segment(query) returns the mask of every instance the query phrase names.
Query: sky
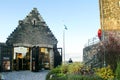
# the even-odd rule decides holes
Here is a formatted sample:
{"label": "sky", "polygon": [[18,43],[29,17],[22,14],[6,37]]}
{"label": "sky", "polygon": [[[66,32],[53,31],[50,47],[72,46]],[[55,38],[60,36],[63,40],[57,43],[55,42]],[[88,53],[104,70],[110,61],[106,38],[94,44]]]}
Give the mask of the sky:
{"label": "sky", "polygon": [[66,30],[65,31],[65,59],[68,60],[70,59],[68,58],[72,58],[73,61],[82,61],[83,49],[85,45],[88,41],[88,39],[90,39],[96,36],[97,34],[97,32],[100,27],[100,19],[99,4],[99,0],[1,0],[0,5],[0,42],[5,42],[7,38],[18,25],[18,21],[21,20],[23,20],[29,13],[33,8],[37,8],[39,12],[51,30],[57,39],[58,41],[58,47],[63,47],[63,35],[64,25],[66,25],[68,29]]}

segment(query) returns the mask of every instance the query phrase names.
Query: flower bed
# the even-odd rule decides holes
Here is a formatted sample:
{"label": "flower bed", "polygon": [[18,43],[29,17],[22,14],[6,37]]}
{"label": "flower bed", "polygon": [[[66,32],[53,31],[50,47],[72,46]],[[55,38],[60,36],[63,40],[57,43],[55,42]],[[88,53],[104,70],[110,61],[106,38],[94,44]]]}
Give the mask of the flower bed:
{"label": "flower bed", "polygon": [[84,66],[83,64],[79,63],[74,63],[70,64],[65,64],[56,68],[55,68],[49,72],[46,78],[46,80],[101,80],[103,79],[99,77],[90,73],[90,69],[89,68]]}

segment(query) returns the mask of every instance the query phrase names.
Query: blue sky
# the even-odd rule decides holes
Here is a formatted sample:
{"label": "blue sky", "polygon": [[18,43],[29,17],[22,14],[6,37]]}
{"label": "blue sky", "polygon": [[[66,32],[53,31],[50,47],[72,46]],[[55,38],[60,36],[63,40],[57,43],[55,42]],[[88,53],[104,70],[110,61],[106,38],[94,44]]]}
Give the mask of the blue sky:
{"label": "blue sky", "polygon": [[68,30],[65,31],[65,43],[66,59],[67,61],[70,57],[74,60],[72,61],[82,61],[82,57],[84,45],[86,44],[88,40],[96,35],[97,35],[97,30],[99,29],[100,25],[100,21],[99,4],[99,0],[2,0],[0,3],[0,24],[0,42],[5,42],[7,38],[13,30],[17,27],[18,23],[19,20],[23,20],[35,6],[52,31],[55,36],[58,40],[58,47],[63,47],[63,35],[64,25],[66,25],[68,29]]}

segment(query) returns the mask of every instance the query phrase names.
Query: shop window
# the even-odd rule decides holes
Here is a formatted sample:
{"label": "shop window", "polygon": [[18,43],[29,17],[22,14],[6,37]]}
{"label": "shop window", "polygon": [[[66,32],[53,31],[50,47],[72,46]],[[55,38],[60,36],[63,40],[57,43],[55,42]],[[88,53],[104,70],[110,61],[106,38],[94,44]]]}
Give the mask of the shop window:
{"label": "shop window", "polygon": [[22,53],[16,53],[17,60],[18,58],[22,58]]}
{"label": "shop window", "polygon": [[6,60],[8,61],[3,61],[3,65],[2,63],[3,70],[8,71],[6,70],[10,70],[10,61]]}
{"label": "shop window", "polygon": [[46,54],[49,53],[48,48],[41,48],[41,52]]}
{"label": "shop window", "polygon": [[43,52],[45,52],[45,48],[41,48],[41,52],[45,53]]}

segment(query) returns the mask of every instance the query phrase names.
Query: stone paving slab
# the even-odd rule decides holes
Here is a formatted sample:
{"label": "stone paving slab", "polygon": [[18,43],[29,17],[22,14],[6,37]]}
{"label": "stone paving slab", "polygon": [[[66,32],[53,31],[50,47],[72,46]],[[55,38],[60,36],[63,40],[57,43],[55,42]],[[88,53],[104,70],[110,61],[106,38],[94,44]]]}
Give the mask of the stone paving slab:
{"label": "stone paving slab", "polygon": [[50,70],[44,70],[42,71],[37,72],[25,71],[19,71],[7,72],[3,72],[2,75],[4,76],[5,80],[45,80],[46,76],[49,71]]}

